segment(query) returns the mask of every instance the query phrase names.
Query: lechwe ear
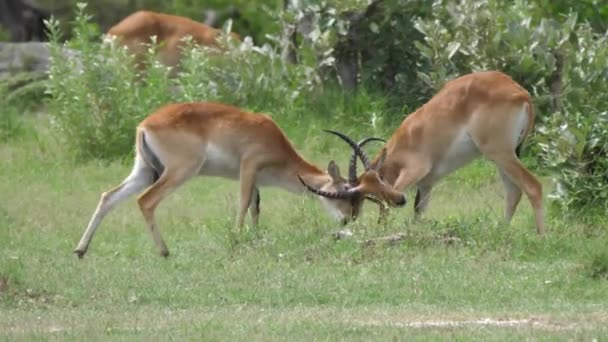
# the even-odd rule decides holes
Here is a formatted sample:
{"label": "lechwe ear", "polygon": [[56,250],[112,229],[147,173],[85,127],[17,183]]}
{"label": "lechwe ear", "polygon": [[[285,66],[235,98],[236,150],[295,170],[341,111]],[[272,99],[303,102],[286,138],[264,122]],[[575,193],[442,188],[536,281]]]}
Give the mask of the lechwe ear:
{"label": "lechwe ear", "polygon": [[341,176],[339,167],[338,166],[333,159],[328,163],[327,170],[327,171],[330,176],[334,182],[338,182],[343,181],[343,177]]}

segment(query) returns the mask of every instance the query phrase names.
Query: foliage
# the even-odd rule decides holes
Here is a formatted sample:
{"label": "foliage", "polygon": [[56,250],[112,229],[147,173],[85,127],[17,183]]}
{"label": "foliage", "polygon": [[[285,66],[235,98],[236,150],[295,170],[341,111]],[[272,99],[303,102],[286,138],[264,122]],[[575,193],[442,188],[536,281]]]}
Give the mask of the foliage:
{"label": "foliage", "polygon": [[580,0],[576,1],[564,0],[533,0],[533,3],[537,5],[534,9],[536,16],[545,17],[557,17],[567,15],[571,12],[574,12],[578,14],[579,23],[589,23],[596,32],[606,32],[608,29],[608,3],[602,0]]}
{"label": "foliage", "polygon": [[0,80],[0,86],[4,94],[2,101],[7,105],[11,105],[16,106],[21,109],[26,108],[30,108],[40,106],[45,98],[44,94],[47,84],[46,75],[41,72],[20,72],[6,77],[5,79]]}
{"label": "foliage", "polygon": [[604,250],[595,253],[592,257],[591,261],[588,263],[587,268],[588,273],[591,278],[603,280],[608,280],[608,252]]}
{"label": "foliage", "polygon": [[24,127],[23,122],[21,118],[17,109],[11,106],[6,106],[0,113],[0,142],[5,142],[13,138],[23,135],[24,131]]}
{"label": "foliage", "polygon": [[283,64],[278,50],[267,44],[261,47],[253,46],[250,39],[228,53],[218,56],[212,56],[205,47],[189,47],[183,62],[183,70],[176,81],[183,89],[181,96],[187,101],[199,101],[203,99],[228,103],[245,108],[256,110],[270,110],[275,113],[291,113],[298,100],[302,95],[320,84],[315,79],[314,70],[304,65],[287,66]]}
{"label": "foliage", "polygon": [[2,41],[6,41],[10,40],[11,36],[10,37],[10,32],[5,29],[3,28],[5,27],[0,26],[0,42]]}
{"label": "foliage", "polygon": [[8,77],[0,81],[0,121],[0,142],[5,142],[25,135],[29,132],[29,128],[24,119],[26,113],[37,109],[43,101],[43,92],[46,85],[45,80],[41,80],[38,73],[19,73]]}
{"label": "foliage", "polygon": [[542,149],[541,157],[545,164],[557,172],[556,183],[557,187],[553,197],[561,210],[568,209],[571,214],[589,215],[595,210],[604,215],[608,214],[608,171],[608,83],[608,33],[603,35],[596,34],[587,24],[581,24],[573,35],[575,40],[567,51],[568,64],[564,73],[565,84],[562,109],[547,118],[539,130],[541,134],[538,140]]}
{"label": "foliage", "polygon": [[[260,45],[268,41],[266,36],[279,30],[278,22],[274,20],[268,20],[272,13],[279,9],[281,5],[281,0],[264,0],[260,1],[240,0],[208,0],[204,2],[204,6],[202,6],[200,1],[190,0],[177,0],[169,2],[161,0],[146,0],[140,3],[138,7],[144,8],[155,4],[159,10],[168,13],[190,17],[203,23],[204,19],[203,14],[205,10],[215,10],[220,14],[219,22],[224,23],[228,19],[232,19],[232,30],[243,37],[250,36],[256,44]],[[238,9],[238,16],[230,18],[230,13]]]}
{"label": "foliage", "polygon": [[359,70],[358,78],[364,91],[371,91],[393,100],[388,104],[398,108],[382,113],[387,121],[400,121],[403,114],[403,108],[420,102],[430,94],[423,89],[414,85],[417,79],[414,71],[423,60],[414,47],[414,42],[423,36],[414,28],[411,17],[427,15],[431,8],[426,0],[410,0],[366,1],[355,0],[337,1],[310,1],[304,2],[292,1],[290,7],[281,16],[282,21],[298,28],[299,58],[310,65],[314,65],[325,82],[340,81],[340,67],[348,64],[347,60],[353,55]]}
{"label": "foliage", "polygon": [[[170,82],[167,77],[168,69],[159,63],[151,60],[147,72],[142,75],[137,73],[131,57],[126,50],[111,43],[105,44],[91,43],[92,38],[98,32],[89,25],[91,17],[84,13],[85,6],[81,5],[75,20],[73,40],[61,45],[58,40],[59,34],[57,21],[50,23],[52,57],[48,92],[52,96],[51,110],[60,135],[77,157],[84,158],[98,157],[103,158],[114,157],[127,154],[132,150],[135,125],[153,109],[170,100]],[[77,56],[66,58],[65,48],[78,51]]]}

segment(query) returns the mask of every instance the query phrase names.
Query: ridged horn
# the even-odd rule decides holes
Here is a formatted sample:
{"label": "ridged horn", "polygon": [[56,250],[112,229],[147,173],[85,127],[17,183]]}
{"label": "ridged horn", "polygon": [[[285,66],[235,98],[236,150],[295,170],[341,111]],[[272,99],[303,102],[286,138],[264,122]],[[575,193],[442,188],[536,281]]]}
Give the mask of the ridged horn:
{"label": "ridged horn", "polygon": [[356,194],[355,192],[348,192],[344,191],[340,192],[330,192],[318,189],[315,188],[309,185],[302,179],[300,175],[297,175],[300,181],[309,191],[313,193],[327,198],[336,199],[346,199],[350,198]]}
{"label": "ridged horn", "polygon": [[[354,184],[356,183],[357,179],[357,152],[356,154],[354,149],[349,162],[349,183]],[[361,148],[363,148],[365,144],[371,141],[377,141],[386,142],[385,140],[380,138],[374,137],[368,137],[358,142],[357,145]]]}
{"label": "ridged horn", "polygon": [[364,151],[362,150],[356,142],[349,137],[342,133],[336,131],[330,130],[324,130],[324,131],[335,135],[339,137],[350,145],[353,149],[355,154],[357,154],[363,163],[367,171],[370,167],[370,163],[368,158]]}

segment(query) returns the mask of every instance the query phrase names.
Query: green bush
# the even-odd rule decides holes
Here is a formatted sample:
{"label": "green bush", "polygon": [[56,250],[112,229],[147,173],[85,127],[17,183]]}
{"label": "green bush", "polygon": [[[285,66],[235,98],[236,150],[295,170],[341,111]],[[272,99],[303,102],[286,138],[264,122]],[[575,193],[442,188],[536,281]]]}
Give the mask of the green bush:
{"label": "green bush", "polygon": [[[23,136],[30,132],[29,127],[26,123],[25,118],[25,114],[37,108],[41,103],[42,94],[45,84],[43,80],[37,80],[32,81],[27,73],[23,73],[14,77],[10,77],[1,81],[0,82],[0,143]],[[22,82],[30,82],[25,85],[15,88]]]}
{"label": "green bush", "polygon": [[552,196],[560,210],[569,209],[570,213],[586,215],[595,210],[604,215],[608,214],[608,138],[608,83],[608,34],[598,35],[587,25],[582,25],[576,32],[576,42],[570,51],[567,72],[564,76],[568,85],[564,90],[564,101],[563,109],[547,118],[539,130],[541,134],[538,139],[542,148],[541,156],[545,164],[557,172],[556,182],[557,188]]}
{"label": "green bush", "polygon": [[608,280],[608,253],[605,249],[605,246],[601,245],[600,246],[590,245],[591,250],[588,254],[588,259],[585,263],[585,267],[587,275],[593,279],[602,280]]}
{"label": "green bush", "polygon": [[186,55],[183,61],[183,70],[176,81],[183,89],[182,99],[189,101],[208,100],[228,103],[253,110],[266,110],[270,108],[272,112],[287,113],[292,112],[297,100],[311,89],[321,85],[315,81],[314,70],[304,65],[284,65],[281,59],[279,51],[267,44],[262,47],[253,46],[250,42],[244,42],[239,48],[220,56],[214,56],[206,53],[207,47],[191,47],[186,51]]}
{"label": "green bush", "polygon": [[18,110],[14,107],[8,106],[0,111],[0,142],[5,142],[16,137],[23,135],[25,131],[23,122],[20,116]]}
{"label": "green bush", "polygon": [[[54,121],[58,128],[58,132],[65,141],[67,146],[77,158],[115,158],[130,153],[133,148],[134,131],[136,124],[158,106],[171,100],[170,81],[167,77],[169,69],[151,59],[154,51],[150,52],[150,65],[146,73],[138,74],[134,66],[133,60],[126,50],[113,44],[100,44],[93,41],[98,32],[89,25],[91,17],[84,13],[85,6],[80,4],[74,24],[73,39],[63,44],[59,42],[58,22],[51,22],[49,26],[51,34],[51,63],[48,92],[52,97],[50,108]],[[66,58],[66,48],[77,52],[73,58]]]}

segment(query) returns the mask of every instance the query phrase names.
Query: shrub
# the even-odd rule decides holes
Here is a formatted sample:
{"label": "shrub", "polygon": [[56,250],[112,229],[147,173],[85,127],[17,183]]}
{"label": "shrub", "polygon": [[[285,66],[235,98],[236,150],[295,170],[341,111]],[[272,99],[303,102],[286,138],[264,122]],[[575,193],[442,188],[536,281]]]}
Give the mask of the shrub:
{"label": "shrub", "polygon": [[[84,14],[85,6],[80,3],[74,24],[73,39],[63,44],[59,42],[60,33],[56,21],[48,23],[51,34],[51,62],[48,91],[52,98],[50,109],[59,133],[76,158],[115,158],[130,153],[133,145],[135,125],[155,108],[171,99],[170,82],[167,76],[169,69],[153,60],[153,47],[150,48],[150,65],[146,73],[138,74],[133,66],[133,60],[126,50],[114,44],[100,44],[92,41],[98,38],[98,32],[89,25],[92,16]],[[77,52],[77,57],[66,58],[66,48]]]}
{"label": "shrub", "polygon": [[[29,132],[29,127],[24,120],[24,114],[40,104],[40,87],[45,81],[36,80],[24,86],[14,89],[15,82],[18,80],[27,79],[27,77],[20,77],[24,75],[19,75],[19,77],[13,77],[0,81],[0,142],[4,142],[25,135]],[[38,94],[38,98],[34,97]]]}
{"label": "shrub", "polygon": [[587,264],[586,268],[587,270],[587,274],[592,278],[600,280],[608,280],[608,252],[604,251],[599,251],[601,252],[597,252],[591,256],[591,261]]}
{"label": "shrub", "polygon": [[607,215],[608,191],[608,86],[608,34],[600,35],[594,33],[588,25],[583,25],[576,31],[576,43],[569,55],[569,66],[564,77],[567,83],[564,93],[563,109],[549,117],[539,129],[540,133],[539,141],[542,148],[541,158],[546,165],[557,172],[556,191],[551,195],[560,210],[569,209],[569,213],[586,215],[598,210],[602,215]]}
{"label": "shrub", "polygon": [[8,106],[3,108],[0,112],[0,142],[5,142],[11,139],[15,138],[24,134],[25,130],[23,122],[16,108],[11,106]]}
{"label": "shrub", "polygon": [[270,110],[275,113],[291,113],[298,99],[316,86],[321,86],[315,79],[314,70],[306,65],[284,65],[278,50],[267,44],[261,47],[254,47],[249,40],[242,44],[239,48],[220,56],[215,56],[207,53],[207,48],[190,46],[187,50],[183,62],[183,71],[176,81],[183,90],[181,97],[188,101],[205,100],[219,101],[254,110]]}

